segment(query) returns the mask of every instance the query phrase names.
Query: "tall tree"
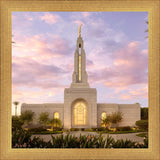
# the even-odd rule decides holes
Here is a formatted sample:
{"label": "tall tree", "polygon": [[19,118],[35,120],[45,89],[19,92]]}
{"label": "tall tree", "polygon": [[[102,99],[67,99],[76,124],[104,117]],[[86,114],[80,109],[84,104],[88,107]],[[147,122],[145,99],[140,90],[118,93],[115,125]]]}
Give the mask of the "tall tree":
{"label": "tall tree", "polygon": [[143,107],[145,108],[141,108],[141,120],[148,120],[148,107]]}
{"label": "tall tree", "polygon": [[111,114],[111,123],[116,124],[116,125],[120,122],[122,121],[122,113],[120,112],[115,112]]}
{"label": "tall tree", "polygon": [[[149,31],[149,29],[147,29],[144,31],[148,33]],[[147,25],[149,24],[148,20],[146,21]],[[145,37],[148,38],[148,36]]]}
{"label": "tall tree", "polygon": [[49,113],[47,112],[42,112],[39,117],[39,123],[46,125],[48,123],[49,119]]}
{"label": "tall tree", "polygon": [[19,103],[18,101],[14,101],[13,103],[15,106],[15,116],[17,116],[17,107]]}
{"label": "tall tree", "polygon": [[24,123],[28,124],[33,121],[33,120],[35,113],[30,110],[27,110],[23,112],[22,113],[20,117]]}

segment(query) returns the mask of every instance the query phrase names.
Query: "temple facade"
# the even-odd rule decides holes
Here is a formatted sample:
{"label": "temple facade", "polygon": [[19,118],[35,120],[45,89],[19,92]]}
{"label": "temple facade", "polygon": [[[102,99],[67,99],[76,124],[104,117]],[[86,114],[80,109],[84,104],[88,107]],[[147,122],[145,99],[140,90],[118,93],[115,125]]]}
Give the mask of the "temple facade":
{"label": "temple facade", "polygon": [[63,127],[67,129],[74,128],[95,128],[101,126],[101,119],[105,117],[108,114],[115,112],[121,112],[123,116],[122,120],[119,124],[119,126],[134,126],[136,121],[140,119],[140,105],[136,103],[137,104],[129,104],[101,103],[97,103],[97,92],[96,88],[90,88],[88,81],[88,78],[86,70],[86,55],[84,49],[83,40],[79,31],[79,37],[77,38],[77,42],[76,49],[74,55],[74,69],[72,77],[72,82],[69,88],[64,88],[64,103],[56,103],[34,104],[29,104],[23,103],[21,107],[21,112],[24,112],[26,110],[32,110],[35,114],[34,123],[38,123],[38,118],[41,112],[48,112],[50,118],[58,118],[61,120]]}

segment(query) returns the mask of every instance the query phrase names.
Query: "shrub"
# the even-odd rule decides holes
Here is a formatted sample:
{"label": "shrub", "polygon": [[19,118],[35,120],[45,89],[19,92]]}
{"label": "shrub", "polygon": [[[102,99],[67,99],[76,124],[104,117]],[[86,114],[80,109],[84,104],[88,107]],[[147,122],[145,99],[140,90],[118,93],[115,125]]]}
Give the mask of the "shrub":
{"label": "shrub", "polygon": [[141,129],[148,130],[148,120],[139,120],[138,122],[137,120],[135,124]]}
{"label": "shrub", "polygon": [[106,118],[101,119],[101,126],[104,126],[105,128],[109,128],[111,124],[111,115],[106,115]]}
{"label": "shrub", "polygon": [[130,131],[131,129],[131,127],[129,126],[125,126],[121,127],[117,127],[116,130],[119,131]]}
{"label": "shrub", "polygon": [[12,130],[14,130],[21,129],[23,124],[25,123],[19,118],[21,117],[16,116],[12,116]]}
{"label": "shrub", "polygon": [[62,131],[58,131],[54,130],[55,131],[46,131],[36,132],[32,132],[32,134],[44,134],[42,135],[46,134],[44,135],[49,134],[59,134],[64,133]]}
{"label": "shrub", "polygon": [[24,144],[29,142],[27,141],[29,141],[31,137],[31,133],[27,131],[25,131],[21,129],[20,130],[16,130],[12,132],[12,147],[16,147],[14,148],[22,146]]}
{"label": "shrub", "polygon": [[55,127],[54,130],[57,131],[62,131],[62,128],[59,127]]}
{"label": "shrub", "polygon": [[33,121],[33,116],[34,118],[35,113],[30,110],[27,110],[23,112],[22,113],[20,117],[20,119],[24,122],[28,124],[29,123]]}
{"label": "shrub", "polygon": [[39,137],[33,137],[31,140],[31,136],[30,132],[22,130],[16,130],[18,131],[14,131],[12,135],[12,147],[15,148],[147,148],[148,146],[148,139],[147,137],[145,138],[143,143],[139,143],[128,140],[119,140],[115,141],[112,137],[108,135],[107,138],[103,138],[102,135],[98,136],[88,135],[89,136],[83,135],[79,135],[81,136],[77,137],[73,135],[67,134],[65,137],[63,134],[55,137],[51,135],[52,139],[51,141],[46,142],[42,139]]}
{"label": "shrub", "polygon": [[98,131],[98,128],[92,128],[93,131]]}
{"label": "shrub", "polygon": [[54,128],[61,127],[62,123],[60,119],[56,118],[52,118],[54,119],[49,119],[47,123],[50,127],[51,126],[52,131]]}
{"label": "shrub", "polygon": [[144,107],[146,108],[141,108],[141,120],[148,120],[148,108]]}
{"label": "shrub", "polygon": [[111,123],[115,124],[119,123],[122,119],[122,113],[120,112],[115,112],[111,114]]}
{"label": "shrub", "polygon": [[79,131],[79,128],[71,128],[70,131]]}
{"label": "shrub", "polygon": [[71,130],[67,129],[62,129],[62,132],[69,132]]}
{"label": "shrub", "polygon": [[127,140],[120,139],[122,140],[117,140],[115,143],[114,142],[112,147],[115,148],[134,148],[135,146],[135,142],[133,142],[130,140],[125,139]]}
{"label": "shrub", "polygon": [[47,112],[42,112],[39,116],[39,123],[44,124],[46,125],[49,120],[49,113]]}
{"label": "shrub", "polygon": [[92,132],[93,130],[94,129],[86,128],[84,131]]}
{"label": "shrub", "polygon": [[140,134],[136,134],[136,136],[141,137],[146,137],[147,133],[138,133]]}
{"label": "shrub", "polygon": [[108,131],[110,129],[106,128],[100,127],[96,129],[99,131]]}
{"label": "shrub", "polygon": [[28,131],[33,132],[37,132],[48,131],[43,127],[40,127],[36,128],[32,128],[28,129]]}

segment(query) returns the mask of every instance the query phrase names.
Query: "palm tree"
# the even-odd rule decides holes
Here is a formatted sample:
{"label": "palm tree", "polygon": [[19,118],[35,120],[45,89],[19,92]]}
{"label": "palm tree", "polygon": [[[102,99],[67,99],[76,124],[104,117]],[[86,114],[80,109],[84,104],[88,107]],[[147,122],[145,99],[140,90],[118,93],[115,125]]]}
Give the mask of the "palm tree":
{"label": "palm tree", "polygon": [[[148,33],[149,30],[147,29],[144,31]],[[149,21],[147,19],[146,23],[149,24]],[[145,37],[148,38],[148,36]]]}
{"label": "palm tree", "polygon": [[[12,41],[12,43],[17,43],[13,41]],[[14,37],[14,35],[11,36]]]}
{"label": "palm tree", "polygon": [[17,105],[20,103],[18,101],[14,101],[13,103],[15,106],[15,116],[17,116]]}
{"label": "palm tree", "polygon": [[53,132],[54,127],[60,127],[61,125],[61,121],[59,119],[55,118],[52,118],[54,119],[50,119],[48,122],[48,125],[50,125]]}

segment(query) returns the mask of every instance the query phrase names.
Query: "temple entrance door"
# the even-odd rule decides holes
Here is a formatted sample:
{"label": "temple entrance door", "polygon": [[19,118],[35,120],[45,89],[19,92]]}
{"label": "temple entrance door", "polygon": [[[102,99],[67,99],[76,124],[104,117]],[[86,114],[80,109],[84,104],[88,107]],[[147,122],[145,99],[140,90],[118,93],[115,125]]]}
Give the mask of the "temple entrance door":
{"label": "temple entrance door", "polygon": [[86,105],[83,101],[79,101],[76,103],[75,104],[73,108],[73,121],[75,126],[81,126],[86,125],[87,121],[87,109]]}

